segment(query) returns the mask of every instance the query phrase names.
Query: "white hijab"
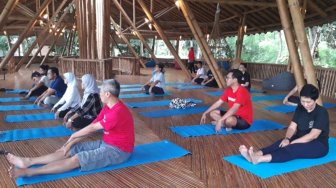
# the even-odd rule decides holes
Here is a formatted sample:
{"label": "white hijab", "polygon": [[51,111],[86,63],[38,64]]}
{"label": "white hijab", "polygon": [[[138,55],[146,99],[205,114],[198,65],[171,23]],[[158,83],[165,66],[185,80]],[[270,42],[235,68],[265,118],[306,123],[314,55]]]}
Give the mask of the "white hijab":
{"label": "white hijab", "polygon": [[63,96],[55,105],[56,106],[63,104],[58,110],[58,111],[62,111],[65,110],[70,107],[72,108],[80,104],[80,95],[79,91],[77,87],[77,82],[74,73],[68,72],[63,74],[67,84],[67,88]]}
{"label": "white hijab", "polygon": [[99,89],[98,89],[96,81],[94,77],[90,74],[86,74],[82,76],[82,84],[83,84],[85,89],[84,90],[83,101],[82,99],[81,107],[83,106],[87,99],[90,94],[99,93]]}

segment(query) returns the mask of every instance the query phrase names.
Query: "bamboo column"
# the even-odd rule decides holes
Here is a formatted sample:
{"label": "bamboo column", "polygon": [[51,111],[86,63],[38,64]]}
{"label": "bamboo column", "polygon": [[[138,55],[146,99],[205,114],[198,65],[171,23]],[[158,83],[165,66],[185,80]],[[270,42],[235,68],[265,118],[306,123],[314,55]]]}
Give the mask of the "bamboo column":
{"label": "bamboo column", "polygon": [[47,7],[51,0],[45,0],[41,6],[38,12],[34,17],[27,25],[26,27],[21,34],[16,42],[9,51],[1,62],[0,64],[0,68],[4,68],[4,67],[9,61],[14,54],[15,52],[22,42],[27,34],[33,27],[37,21],[37,17],[38,18],[42,15],[44,11]]}
{"label": "bamboo column", "polygon": [[63,0],[61,4],[59,6],[56,11],[49,20],[45,27],[40,33],[38,37],[36,35],[36,39],[33,43],[25,53],[24,56],[23,56],[15,67],[15,70],[18,71],[22,65],[23,63],[27,62],[29,56],[35,47],[38,43],[39,41],[43,40],[43,38],[47,37],[49,28],[49,25],[51,25],[53,21],[65,5],[68,0]]}
{"label": "bamboo column", "polygon": [[236,44],[236,53],[233,67],[234,67],[239,64],[241,63],[241,56],[243,44],[244,34],[245,34],[245,30],[244,26],[245,28],[246,15],[243,15],[243,17],[241,17],[240,24],[239,28],[238,33]]}
{"label": "bamboo column", "polygon": [[[63,56],[66,50],[70,40],[70,32],[72,32],[72,31],[71,29],[69,33],[68,31],[68,33],[65,45],[63,45],[63,48],[61,54],[61,58]],[[65,36],[65,31],[64,34]]]}
{"label": "bamboo column", "polygon": [[132,54],[137,58],[135,59],[138,59],[143,68],[144,66],[145,68],[145,64],[144,61],[140,58],[142,57],[139,57],[137,53],[131,45],[127,38],[125,36],[121,31],[121,30],[116,23],[112,17],[112,15],[110,18],[112,23],[114,27],[117,31],[122,39],[127,45]]}
{"label": "bamboo column", "polygon": [[285,1],[286,0],[277,0],[278,8],[279,13],[283,29],[285,36],[287,47],[288,47],[289,55],[290,60],[289,61],[293,67],[296,84],[298,88],[299,92],[304,84],[304,82],[303,75],[300,61],[299,56],[296,45],[292,27],[291,26],[290,17],[287,5]]}
{"label": "bamboo column", "polygon": [[110,18],[110,1],[102,0],[97,0],[95,1],[96,9],[96,25],[97,55],[98,59],[104,59],[110,57],[110,39],[109,35],[110,31],[110,27],[109,22],[110,24],[109,16]]}
{"label": "bamboo column", "polygon": [[2,11],[0,17],[0,31],[1,31],[6,22],[8,17],[11,13],[15,7],[18,2],[18,0],[8,0],[8,1],[6,5]]}
{"label": "bamboo column", "polygon": [[195,18],[193,13],[186,2],[183,0],[178,0],[179,4],[186,20],[202,52],[203,56],[205,59],[216,80],[219,87],[220,88],[224,88],[226,85],[223,75],[221,70],[217,64],[213,56],[206,40]]}
{"label": "bamboo column", "polygon": [[[61,35],[62,31],[62,30],[59,30],[59,32],[57,32],[56,37],[55,35],[54,40],[48,51],[45,55],[43,59],[40,64],[41,65],[43,65],[44,61],[45,62],[49,55],[51,51],[55,45]],[[63,29],[65,27],[61,28]]]}
{"label": "bamboo column", "polygon": [[[300,51],[304,64],[304,68],[308,83],[312,84],[318,88],[317,79],[315,73],[313,62],[310,52],[309,46],[306,34],[305,33],[304,21],[302,15],[300,11],[300,5],[298,0],[288,0],[288,4],[289,6],[296,35]],[[322,100],[320,96],[317,102],[318,104],[322,105]]]}
{"label": "bamboo column", "polygon": [[67,51],[66,49],[67,55],[68,56],[72,55],[71,54],[71,50],[75,35],[75,32],[77,31],[73,30],[72,30],[70,34],[69,44],[67,46]]}
{"label": "bamboo column", "polygon": [[150,22],[152,22],[154,27],[160,36],[162,40],[163,40],[170,51],[179,65],[186,75],[190,78],[192,77],[191,73],[188,71],[185,65],[182,61],[174,48],[167,37],[164,33],[160,25],[157,23],[152,14],[148,9],[143,0],[138,0],[138,2],[142,8],[143,10]]}
{"label": "bamboo column", "polygon": [[133,28],[134,32],[136,35],[141,41],[144,45],[145,47],[148,51],[151,56],[151,58],[153,58],[156,63],[159,63],[159,61],[156,57],[154,53],[149,46],[140,32],[138,32],[138,30],[134,23],[132,21],[118,1],[119,0],[113,0],[113,1],[116,6],[124,16],[126,20],[131,26]]}

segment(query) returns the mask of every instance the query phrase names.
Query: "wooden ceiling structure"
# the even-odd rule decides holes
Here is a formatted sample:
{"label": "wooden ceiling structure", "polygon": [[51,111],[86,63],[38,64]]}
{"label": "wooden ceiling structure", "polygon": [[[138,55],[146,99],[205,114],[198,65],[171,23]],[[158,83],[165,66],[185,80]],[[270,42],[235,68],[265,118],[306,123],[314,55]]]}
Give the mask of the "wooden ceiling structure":
{"label": "wooden ceiling structure", "polygon": [[[241,18],[246,14],[246,34],[264,33],[270,31],[281,30],[282,28],[278,11],[277,5],[275,0],[186,0],[202,30],[206,34],[210,34],[214,26],[214,19],[218,2],[221,10],[218,24],[220,36],[232,36],[236,35],[239,27]],[[182,13],[176,6],[174,0],[143,0],[169,38],[182,36],[188,38],[193,38],[192,33]],[[0,27],[1,34],[5,31],[10,35],[19,35],[36,13],[43,1],[41,0],[19,0],[13,11],[8,15],[3,27]],[[299,0],[305,11],[305,26],[313,26],[331,22],[336,20],[336,0]],[[146,37],[152,37],[158,35],[154,28],[151,30],[148,26],[148,24],[144,24],[146,15],[137,0],[122,0],[118,0],[130,18],[133,18],[133,12],[135,12],[134,20],[139,31]],[[131,26],[121,14],[115,4],[111,3],[111,11],[113,19],[125,30]],[[47,10],[50,18],[62,0],[52,0]],[[30,34],[34,35],[44,28],[37,22]],[[5,10],[7,0],[0,1],[0,10]],[[73,21],[70,16],[64,20],[69,23],[68,27],[71,28]],[[134,37],[130,28],[124,34]],[[43,20],[44,18],[38,19]]]}

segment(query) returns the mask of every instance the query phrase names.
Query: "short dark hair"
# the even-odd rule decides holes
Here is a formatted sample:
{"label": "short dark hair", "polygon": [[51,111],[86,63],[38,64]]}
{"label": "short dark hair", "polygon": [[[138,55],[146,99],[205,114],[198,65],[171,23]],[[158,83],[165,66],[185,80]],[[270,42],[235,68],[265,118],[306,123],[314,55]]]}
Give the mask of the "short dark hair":
{"label": "short dark hair", "polygon": [[241,83],[243,75],[241,71],[237,69],[232,69],[227,73],[232,73],[232,78],[236,78],[238,81],[238,83]]}
{"label": "short dark hair", "polygon": [[315,102],[318,99],[319,95],[319,91],[314,85],[310,84],[305,84],[307,85],[304,85],[300,92],[300,97],[307,97],[313,99]]}
{"label": "short dark hair", "polygon": [[202,67],[203,63],[202,61],[198,61],[197,64],[200,64]]}
{"label": "short dark hair", "polygon": [[49,66],[47,65],[40,65],[40,67],[38,68],[40,68],[45,72],[47,72],[49,68]]}
{"label": "short dark hair", "polygon": [[51,72],[56,74],[56,76],[59,76],[59,71],[57,67],[50,67],[49,69]]}
{"label": "short dark hair", "polygon": [[158,63],[160,64],[157,64],[159,68],[161,73],[164,73],[164,64],[162,63]]}
{"label": "short dark hair", "polygon": [[41,77],[41,74],[39,72],[35,71],[31,74],[31,78],[37,77]]}

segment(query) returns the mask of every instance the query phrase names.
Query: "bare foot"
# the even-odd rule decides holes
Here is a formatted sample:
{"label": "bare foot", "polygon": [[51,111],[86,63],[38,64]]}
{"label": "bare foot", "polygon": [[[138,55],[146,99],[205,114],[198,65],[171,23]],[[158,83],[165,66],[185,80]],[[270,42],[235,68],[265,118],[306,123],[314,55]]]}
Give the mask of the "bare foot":
{"label": "bare foot", "polygon": [[16,168],[18,167],[12,166],[8,169],[8,170],[10,177],[14,179],[21,177],[26,176],[26,169]]}
{"label": "bare foot", "polygon": [[245,145],[241,145],[239,148],[239,150],[241,154],[247,161],[252,162],[250,157],[246,146]]}
{"label": "bare foot", "polygon": [[253,147],[250,147],[248,152],[250,157],[253,164],[255,165],[259,163],[258,158],[259,160],[260,156],[255,154],[253,150]]}
{"label": "bare foot", "polygon": [[28,158],[24,158],[16,156],[10,153],[6,155],[6,157],[9,162],[10,163],[15,166],[21,168],[27,168],[31,165],[29,165],[29,160]]}
{"label": "bare foot", "polygon": [[225,128],[227,132],[233,131],[232,130],[232,128],[227,127]]}

